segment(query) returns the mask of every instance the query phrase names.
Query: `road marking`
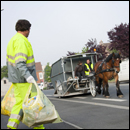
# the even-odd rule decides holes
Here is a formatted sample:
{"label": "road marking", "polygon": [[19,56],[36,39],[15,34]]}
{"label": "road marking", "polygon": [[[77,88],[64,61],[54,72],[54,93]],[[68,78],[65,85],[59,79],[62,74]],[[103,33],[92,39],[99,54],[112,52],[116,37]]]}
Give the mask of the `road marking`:
{"label": "road marking", "polygon": [[82,99],[86,99],[88,97],[72,97],[75,98]]}
{"label": "road marking", "polygon": [[45,95],[48,96],[54,96],[52,95]]}
{"label": "road marking", "polygon": [[127,101],[126,99],[110,99],[98,98],[93,98],[93,100],[101,100],[112,101],[116,101],[120,102]]}
{"label": "road marking", "polygon": [[65,122],[65,123],[70,125],[78,129],[84,129],[76,125],[71,123],[64,120],[62,121]]}
{"label": "road marking", "polygon": [[[125,99],[113,99],[101,98],[91,98],[94,100],[100,100],[111,101],[115,101],[119,102],[128,101]],[[88,97],[73,97],[73,98],[86,99]],[[55,96],[53,95],[45,95],[48,96]]]}
{"label": "road marking", "polygon": [[49,98],[49,99],[61,101],[72,102],[77,103],[88,104],[93,105],[102,106],[114,108],[121,109],[129,110],[129,107],[116,105],[107,104],[101,103],[91,102],[77,101],[64,99],[63,99]]}
{"label": "road marking", "polygon": [[[85,99],[88,97],[71,97],[74,98]],[[48,96],[55,96],[53,95],[45,95]]]}

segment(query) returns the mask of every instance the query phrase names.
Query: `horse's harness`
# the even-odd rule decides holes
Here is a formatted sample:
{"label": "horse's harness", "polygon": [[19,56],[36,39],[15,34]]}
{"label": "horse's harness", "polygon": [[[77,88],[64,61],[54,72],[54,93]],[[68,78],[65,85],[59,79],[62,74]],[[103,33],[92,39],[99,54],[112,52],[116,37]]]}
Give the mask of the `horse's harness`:
{"label": "horse's harness", "polygon": [[114,58],[112,58],[112,66],[115,68],[119,68],[119,66],[114,66]]}
{"label": "horse's harness", "polygon": [[[107,64],[104,60],[103,60],[101,64],[99,65],[97,70],[94,75],[96,75],[100,73],[103,75],[104,72],[111,72],[112,70],[113,74],[114,74],[115,69],[113,68],[118,68],[120,66],[114,66],[114,59],[112,57],[112,68],[108,69],[106,69],[102,70],[102,67],[104,63],[107,67],[111,67],[108,65]],[[114,77],[114,75],[111,77],[112,78],[108,80],[112,80]],[[99,70],[100,72],[98,72]],[[100,70],[101,70],[102,71],[100,71]]]}

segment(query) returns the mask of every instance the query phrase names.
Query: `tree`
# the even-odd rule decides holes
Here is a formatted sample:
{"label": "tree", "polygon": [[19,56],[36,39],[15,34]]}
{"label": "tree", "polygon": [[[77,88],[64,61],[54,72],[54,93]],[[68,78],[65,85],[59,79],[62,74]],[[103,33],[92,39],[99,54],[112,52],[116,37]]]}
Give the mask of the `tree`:
{"label": "tree", "polygon": [[[98,45],[97,42],[96,38],[94,39],[90,38],[92,39],[88,39],[89,41],[84,45],[86,46],[82,48],[82,52],[81,53],[71,52],[69,50],[67,56],[72,55],[85,53],[89,53],[94,52],[94,49],[96,49],[96,52],[101,53],[103,57],[101,58],[100,59],[101,60],[105,58],[106,58],[107,51],[106,53],[105,49],[106,51],[106,47],[102,45]],[[98,59],[99,60],[99,56]]]}
{"label": "tree", "polygon": [[87,48],[85,47],[82,48],[82,53],[86,53],[88,50],[88,46]]}
{"label": "tree", "polygon": [[107,49],[110,53],[114,53],[112,52],[116,53],[120,52],[119,51],[115,49],[114,49],[111,50]]}
{"label": "tree", "polygon": [[78,54],[75,52],[71,52],[69,50],[67,56]]}
{"label": "tree", "polygon": [[[94,39],[91,38],[91,41],[89,38],[89,42],[88,40],[87,44],[85,44],[86,48],[88,48],[87,52],[85,53],[89,53],[94,52],[94,50],[95,48],[97,53],[101,53],[103,57],[102,58],[102,59],[106,58],[107,51],[106,53],[105,49],[106,51],[106,47],[102,45],[98,45],[97,42],[96,38]],[[98,60],[99,60],[99,59],[98,58]],[[101,59],[100,58],[100,60],[101,60]]]}
{"label": "tree", "polygon": [[126,24],[121,23],[119,26],[117,26],[113,29],[108,32],[107,33],[109,37],[111,43],[112,43],[109,47],[110,52],[111,50],[115,50],[115,49],[121,52],[122,59],[123,58],[128,58],[129,56],[129,22],[128,24],[124,23]]}
{"label": "tree", "polygon": [[7,66],[3,66],[1,69],[1,79],[4,77],[8,77],[8,70]]}
{"label": "tree", "polygon": [[[96,38],[95,40],[93,39],[91,40],[88,41],[90,42],[86,42],[88,43],[84,45],[86,46],[82,48],[82,52],[81,53],[77,52],[71,52],[69,50],[67,56],[72,55],[85,53],[90,52],[92,52],[92,50],[95,46],[96,44],[97,46]],[[92,48],[92,49],[91,50],[91,48]]]}
{"label": "tree", "polygon": [[48,62],[44,70],[44,78],[46,82],[51,82],[50,75],[51,71],[51,67],[50,66]]}
{"label": "tree", "polygon": [[84,45],[86,45],[86,49],[87,47],[89,52],[92,51],[93,52],[92,48],[93,50],[93,48],[97,48],[97,42],[96,38],[94,39],[91,38],[91,39],[92,40],[88,39],[90,41],[86,42],[88,43]]}

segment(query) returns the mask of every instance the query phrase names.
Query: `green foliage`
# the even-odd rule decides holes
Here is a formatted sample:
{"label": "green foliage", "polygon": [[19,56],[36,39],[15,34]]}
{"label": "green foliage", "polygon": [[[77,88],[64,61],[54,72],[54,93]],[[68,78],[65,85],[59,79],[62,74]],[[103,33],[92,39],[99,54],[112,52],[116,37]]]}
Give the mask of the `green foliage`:
{"label": "green foliage", "polygon": [[112,52],[116,53],[120,52],[119,51],[115,49],[109,50],[111,49],[107,49],[110,53],[114,53]]}
{"label": "green foliage", "polygon": [[51,70],[51,66],[50,68],[49,64],[48,62],[44,70],[44,78],[46,82],[51,82],[50,76]]}
{"label": "green foliage", "polygon": [[74,54],[76,55],[81,54],[78,52],[76,53]]}
{"label": "green foliage", "polygon": [[81,54],[82,53],[86,53],[88,51],[88,47],[83,47],[82,50]]}
{"label": "green foliage", "polygon": [[47,87],[44,87],[43,90],[47,90]]}
{"label": "green foliage", "polygon": [[7,66],[3,66],[1,69],[1,79],[4,77],[8,77],[8,70]]}

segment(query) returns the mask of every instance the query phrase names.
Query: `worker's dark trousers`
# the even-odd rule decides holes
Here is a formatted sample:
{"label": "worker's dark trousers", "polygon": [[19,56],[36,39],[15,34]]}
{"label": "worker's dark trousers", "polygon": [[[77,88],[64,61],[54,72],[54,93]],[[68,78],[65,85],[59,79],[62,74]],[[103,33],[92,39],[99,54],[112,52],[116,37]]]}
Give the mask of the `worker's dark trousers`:
{"label": "worker's dark trousers", "polygon": [[82,75],[84,79],[85,78],[85,74],[82,70],[81,72],[77,72],[76,75],[77,76],[79,77],[79,83],[81,81],[81,77]]}

